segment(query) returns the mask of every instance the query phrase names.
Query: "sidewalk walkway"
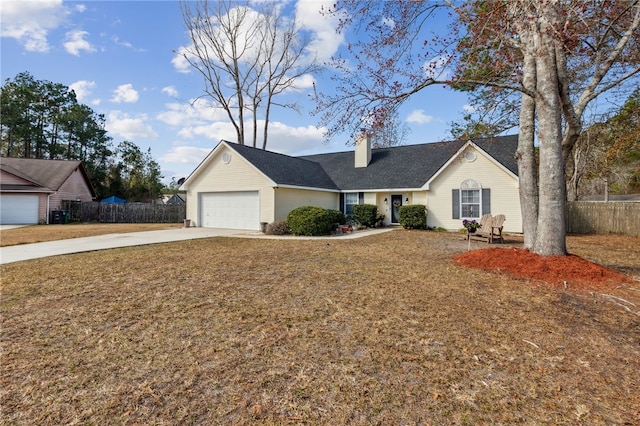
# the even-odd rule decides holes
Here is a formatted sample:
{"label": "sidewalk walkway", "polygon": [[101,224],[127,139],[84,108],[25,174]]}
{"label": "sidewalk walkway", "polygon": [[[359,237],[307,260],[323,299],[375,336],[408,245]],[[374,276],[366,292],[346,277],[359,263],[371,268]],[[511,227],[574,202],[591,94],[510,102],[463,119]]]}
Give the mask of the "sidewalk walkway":
{"label": "sidewalk walkway", "polygon": [[216,237],[258,238],[271,239],[276,238],[291,239],[318,239],[323,238],[342,239],[359,238],[393,230],[393,228],[374,229],[365,231],[360,231],[340,236],[318,237],[271,236],[255,231],[248,231],[225,229],[192,227],[140,232],[111,234],[46,242],[3,247],[0,248],[0,264],[5,264],[27,260],[52,256],[124,247],[152,244],[186,240]]}

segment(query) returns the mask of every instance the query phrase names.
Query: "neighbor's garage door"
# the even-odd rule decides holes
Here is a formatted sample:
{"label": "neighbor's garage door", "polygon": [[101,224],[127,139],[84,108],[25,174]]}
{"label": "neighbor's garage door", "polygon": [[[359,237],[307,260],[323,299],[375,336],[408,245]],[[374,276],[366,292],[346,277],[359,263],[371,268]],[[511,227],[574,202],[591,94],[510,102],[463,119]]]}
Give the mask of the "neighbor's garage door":
{"label": "neighbor's garage door", "polygon": [[257,191],[245,191],[241,192],[205,193],[200,194],[200,219],[202,227],[256,230],[260,230],[259,217],[259,196]]}
{"label": "neighbor's garage door", "polygon": [[38,224],[38,211],[39,199],[38,195],[26,195],[4,194],[0,196],[0,224]]}

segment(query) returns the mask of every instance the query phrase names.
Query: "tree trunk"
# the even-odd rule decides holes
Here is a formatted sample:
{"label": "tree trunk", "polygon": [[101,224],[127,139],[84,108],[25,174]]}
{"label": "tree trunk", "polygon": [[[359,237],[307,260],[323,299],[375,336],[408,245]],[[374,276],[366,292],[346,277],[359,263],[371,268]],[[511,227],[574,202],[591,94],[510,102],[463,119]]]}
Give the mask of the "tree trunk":
{"label": "tree trunk", "polygon": [[[519,119],[519,129],[518,148],[516,154],[518,165],[520,201],[524,236],[524,248],[532,249],[534,247],[538,220],[538,194],[537,167],[534,147],[535,133],[535,99],[523,91],[522,102]],[[523,87],[531,92],[535,92],[536,72],[536,64],[533,49],[524,49],[523,78]],[[531,37],[527,35],[522,35],[523,43],[528,43]]]}
{"label": "tree trunk", "polygon": [[553,6],[546,6],[548,13],[542,14],[540,31],[536,35],[536,51],[537,55],[536,74],[536,105],[539,121],[539,143],[540,147],[539,178],[539,212],[537,228],[533,251],[541,255],[566,255],[566,231],[565,218],[566,190],[562,144],[562,106],[556,62],[556,50],[551,29],[554,28],[553,19],[557,16]]}

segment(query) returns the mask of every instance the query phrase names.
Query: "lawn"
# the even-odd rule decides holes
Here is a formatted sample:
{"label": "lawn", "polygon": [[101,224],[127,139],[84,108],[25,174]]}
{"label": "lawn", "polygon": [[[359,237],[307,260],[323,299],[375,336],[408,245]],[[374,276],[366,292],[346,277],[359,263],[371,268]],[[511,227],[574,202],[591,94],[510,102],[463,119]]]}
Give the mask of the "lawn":
{"label": "lawn", "polygon": [[77,224],[53,225],[35,225],[16,228],[0,231],[0,247],[58,240],[102,235],[106,234],[158,230],[174,228],[184,226],[180,224],[115,224],[93,223],[79,223]]}
{"label": "lawn", "polygon": [[[621,272],[635,280],[610,284],[606,291],[564,290],[562,283],[545,283],[457,265],[452,257],[467,251],[467,242],[458,234],[400,230],[356,240],[318,240],[214,238],[55,257],[0,266],[2,278],[2,352],[0,392],[1,424],[233,424],[428,425],[527,424],[584,425],[640,424],[640,308],[625,309],[615,300],[636,303],[640,292],[640,242],[637,237],[597,236],[567,238],[570,251]],[[475,242],[473,248],[488,247]]]}

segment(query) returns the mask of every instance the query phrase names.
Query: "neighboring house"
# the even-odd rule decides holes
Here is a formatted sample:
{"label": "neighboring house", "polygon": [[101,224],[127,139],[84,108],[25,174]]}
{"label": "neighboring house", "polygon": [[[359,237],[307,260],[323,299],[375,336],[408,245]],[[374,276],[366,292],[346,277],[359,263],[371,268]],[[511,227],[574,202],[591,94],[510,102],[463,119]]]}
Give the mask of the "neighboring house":
{"label": "neighboring house", "polygon": [[463,218],[479,218],[486,213],[507,215],[504,230],[508,232],[522,232],[516,159],[517,135],[499,137],[372,149],[367,137],[359,139],[353,151],[293,157],[224,141],[219,143],[185,181],[180,188],[187,191],[187,217],[198,226],[258,230],[261,224],[284,219],[291,210],[300,206],[311,205],[340,210],[347,214],[351,213],[354,204],[376,204],[379,212],[385,214],[385,224],[397,224],[399,207],[408,204],[422,204],[427,206],[427,224],[431,227],[441,227],[451,230],[461,229]]}
{"label": "neighboring house", "polygon": [[178,193],[174,193],[176,194],[168,194],[164,195],[162,199],[162,203],[166,205],[180,205],[185,203],[186,201],[186,194]]}
{"label": "neighboring house", "polygon": [[81,161],[31,159],[0,157],[0,224],[26,224],[49,223],[50,212],[62,210],[63,201],[91,201],[97,196],[90,181],[86,170]]}

